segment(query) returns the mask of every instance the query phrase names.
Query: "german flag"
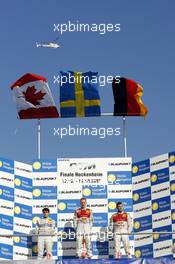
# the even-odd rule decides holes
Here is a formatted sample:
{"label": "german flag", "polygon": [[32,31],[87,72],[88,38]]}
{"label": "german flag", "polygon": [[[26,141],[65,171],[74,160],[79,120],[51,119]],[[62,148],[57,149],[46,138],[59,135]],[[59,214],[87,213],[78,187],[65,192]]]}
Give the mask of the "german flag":
{"label": "german flag", "polygon": [[112,84],[114,99],[115,102],[114,107],[114,116],[146,116],[146,115],[148,111],[147,107],[144,105],[141,99],[143,93],[143,89],[141,85],[132,80],[127,79],[123,77],[120,78],[116,80],[114,77]]}

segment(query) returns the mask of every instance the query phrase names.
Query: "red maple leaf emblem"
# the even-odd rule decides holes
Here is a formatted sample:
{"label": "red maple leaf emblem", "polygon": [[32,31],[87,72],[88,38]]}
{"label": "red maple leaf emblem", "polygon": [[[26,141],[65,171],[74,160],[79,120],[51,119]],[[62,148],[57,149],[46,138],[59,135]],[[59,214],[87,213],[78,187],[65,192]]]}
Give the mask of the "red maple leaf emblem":
{"label": "red maple leaf emblem", "polygon": [[33,86],[32,87],[28,87],[25,93],[24,91],[23,93],[25,97],[25,100],[36,106],[36,105],[40,105],[40,102],[44,97],[46,93],[42,93],[41,89],[39,92],[35,92],[38,90]]}

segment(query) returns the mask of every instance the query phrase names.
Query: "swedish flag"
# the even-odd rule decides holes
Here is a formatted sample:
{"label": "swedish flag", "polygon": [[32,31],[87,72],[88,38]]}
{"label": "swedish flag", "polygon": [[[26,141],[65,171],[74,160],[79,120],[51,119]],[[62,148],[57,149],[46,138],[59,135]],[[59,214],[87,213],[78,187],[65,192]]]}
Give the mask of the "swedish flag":
{"label": "swedish flag", "polygon": [[77,117],[98,116],[101,114],[100,105],[100,98],[98,90],[98,73],[90,72],[85,73],[68,71],[70,72],[64,72],[60,71],[61,75],[62,84],[60,86],[60,99],[61,117]]}

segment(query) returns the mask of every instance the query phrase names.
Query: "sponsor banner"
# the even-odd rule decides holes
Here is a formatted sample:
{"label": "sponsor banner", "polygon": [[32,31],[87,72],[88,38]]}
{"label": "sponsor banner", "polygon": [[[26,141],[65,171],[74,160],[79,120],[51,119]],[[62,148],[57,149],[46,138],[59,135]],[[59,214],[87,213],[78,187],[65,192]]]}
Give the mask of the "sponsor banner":
{"label": "sponsor banner", "polygon": [[91,158],[82,159],[84,158],[80,159],[58,159],[58,174],[59,184],[71,184],[92,185],[107,185],[107,177],[106,166],[107,162],[105,159],[101,158],[102,159],[96,158],[93,159]]}
{"label": "sponsor banner", "polygon": [[26,248],[22,247],[14,246],[13,249],[13,259],[16,260],[23,260],[27,259],[31,257],[31,253],[32,253],[31,249]]}
{"label": "sponsor banner", "polygon": [[131,172],[132,163],[132,159],[130,158],[114,158],[110,157],[112,158],[100,158],[102,162],[103,162],[108,165],[105,166],[107,167],[107,171],[115,171],[113,172],[118,171],[120,172],[125,171],[123,172],[129,171]]}
{"label": "sponsor banner", "polygon": [[166,256],[172,256],[172,239],[168,240],[165,242],[161,242],[163,241],[156,243],[154,243],[153,246],[154,255],[152,256],[155,258]]}
{"label": "sponsor banner", "polygon": [[67,186],[66,189],[64,183],[63,185],[59,185],[58,190],[58,197],[61,197],[61,199],[66,200],[71,200],[72,198],[72,197],[76,200],[80,199],[82,196],[82,186],[80,185],[75,185],[71,184],[71,186]]}
{"label": "sponsor banner", "polygon": [[132,183],[131,172],[132,171],[108,171],[107,174],[108,184],[111,185],[109,184],[124,185],[128,185]]}
{"label": "sponsor banner", "polygon": [[58,173],[54,172],[43,172],[35,173],[36,172],[32,173],[33,177],[33,186],[56,186],[58,185],[57,182]]}
{"label": "sponsor banner", "polygon": [[163,168],[165,169],[158,170],[151,173],[151,184],[152,186],[155,185],[163,183],[167,181],[168,183],[169,181],[169,168]]}
{"label": "sponsor banner", "polygon": [[106,241],[105,242],[97,241],[92,241],[92,255],[95,256],[104,255],[108,256],[109,254],[109,250],[108,243],[110,242]]}
{"label": "sponsor banner", "polygon": [[50,214],[57,214],[57,200],[33,200],[33,215],[36,214],[42,214],[42,209],[46,207],[48,207],[50,211]]}
{"label": "sponsor banner", "polygon": [[139,190],[145,188],[147,188],[151,186],[150,177],[150,173],[146,173],[146,174],[139,175],[132,178],[133,190]]}
{"label": "sponsor banner", "polygon": [[39,200],[38,199],[44,200],[48,199],[49,200],[51,199],[56,200],[57,198],[57,187],[55,186],[36,186],[38,187],[33,187],[33,197],[34,201],[35,199]]}
{"label": "sponsor banner", "polygon": [[167,234],[171,232],[172,232],[172,225],[168,225],[170,226],[163,226],[159,228],[155,228],[154,227],[153,232],[166,232],[164,233],[169,232],[166,234],[154,234],[153,237],[153,242],[156,243],[161,242],[161,241],[166,243],[166,240],[172,240],[172,234]]}
{"label": "sponsor banner", "polygon": [[135,235],[134,239],[135,243],[135,247],[141,247],[145,245],[148,245],[153,244],[153,235],[151,234],[144,234],[144,233],[144,232],[147,233],[152,233],[152,229],[144,231],[143,230],[142,234]]}
{"label": "sponsor banner", "polygon": [[14,200],[14,188],[10,188],[6,186],[0,185],[0,199],[11,201],[13,202]]}
{"label": "sponsor banner", "polygon": [[13,258],[13,247],[12,245],[4,244],[0,243],[0,258],[3,259],[12,260]]}
{"label": "sponsor banner", "polygon": [[[0,214],[0,229],[14,230],[13,229],[13,216],[5,215]],[[2,232],[3,234],[3,231]]]}
{"label": "sponsor banner", "polygon": [[73,227],[73,222],[74,212],[72,213],[60,213],[58,217],[58,227],[62,228],[67,227]]}
{"label": "sponsor banner", "polygon": [[5,172],[0,171],[0,185],[3,186],[7,186],[11,188],[14,188],[14,174],[12,174]]}
{"label": "sponsor banner", "polygon": [[32,177],[31,178],[32,167],[31,165],[16,161],[14,161],[14,174],[19,176],[23,176],[21,177],[26,179],[27,178],[31,179]]}
{"label": "sponsor banner", "polygon": [[133,164],[132,167],[132,176],[134,177],[139,175],[146,174],[150,172],[150,161],[148,158],[147,160],[141,161]]}
{"label": "sponsor banner", "polygon": [[138,232],[142,231],[151,230],[152,228],[152,215],[148,215],[150,216],[147,216],[139,218],[134,218],[134,227],[133,225],[134,232]]}
{"label": "sponsor banner", "polygon": [[32,192],[30,192],[18,189],[15,189],[15,202],[20,204],[24,204],[30,206],[32,205]]}
{"label": "sponsor banner", "polygon": [[167,152],[166,154],[165,154],[158,156],[150,158],[150,168],[151,172],[152,172],[166,168],[170,167],[169,166],[169,156]]}
{"label": "sponsor banner", "polygon": [[3,199],[1,199],[0,208],[0,215],[3,214],[3,215],[12,216],[14,215],[14,202],[5,200]]}
{"label": "sponsor banner", "polygon": [[79,201],[80,200],[58,200],[58,213],[74,213],[76,209],[80,206]]}
{"label": "sponsor banner", "polygon": [[167,211],[166,211],[158,213],[152,215],[153,224],[153,228],[163,227],[164,226],[168,226],[172,224],[171,217],[171,211],[169,210]]}
{"label": "sponsor banner", "polygon": [[[170,197],[170,186],[169,182],[164,182],[166,183],[157,184],[159,185],[154,185],[151,187],[152,199],[153,200],[158,199],[164,197],[168,197],[166,196]],[[175,188],[175,185],[174,186]]]}
{"label": "sponsor banner", "polygon": [[154,214],[167,211],[169,210],[170,212],[171,208],[171,205],[170,196],[168,196],[166,197],[161,198],[154,200],[152,200],[152,210],[153,214]]}
{"label": "sponsor banner", "polygon": [[31,220],[32,216],[32,208],[33,207],[29,206],[23,204],[15,203],[14,206],[14,217],[17,217],[26,219]]}
{"label": "sponsor banner", "polygon": [[88,199],[87,202],[87,207],[89,207],[92,211],[94,213],[107,213],[108,211],[108,206],[107,199]]}
{"label": "sponsor banner", "polygon": [[137,218],[143,217],[145,216],[152,215],[152,204],[151,200],[146,202],[135,204],[134,203],[133,207],[134,216],[137,216]]}
{"label": "sponsor banner", "polygon": [[32,238],[27,236],[21,237],[22,236],[18,237],[20,236],[14,236],[13,239],[13,245],[17,247],[29,248],[29,250],[32,246]]}
{"label": "sponsor banner", "polygon": [[24,177],[16,175],[15,176],[14,182],[15,188],[15,190],[19,190],[17,189],[25,191],[32,193],[32,179],[28,177]]}
{"label": "sponsor banner", "polygon": [[108,185],[108,198],[111,199],[115,199],[117,197],[124,198],[122,199],[128,198],[132,199],[132,190],[131,185]]}
{"label": "sponsor banner", "polygon": [[15,234],[18,233],[29,234],[31,232],[32,228],[32,223],[31,219],[26,219],[15,217],[14,218],[14,230]]}
{"label": "sponsor banner", "polygon": [[133,204],[137,203],[141,203],[146,201],[150,201],[151,199],[151,189],[152,188],[148,187],[143,189],[133,191]]}
{"label": "sponsor banner", "polygon": [[10,174],[14,174],[14,161],[2,158],[0,158],[0,171],[6,172]]}
{"label": "sponsor banner", "polygon": [[153,258],[153,244],[149,244],[151,245],[146,245],[138,247],[135,247],[135,257],[138,258]]}
{"label": "sponsor banner", "polygon": [[103,199],[107,198],[107,186],[103,185],[90,186],[84,185],[86,186],[82,186],[82,191],[83,197],[90,199]]}
{"label": "sponsor banner", "polygon": [[93,213],[93,221],[94,219],[93,224],[93,226],[96,227],[107,227],[108,225],[108,214],[106,213]]}
{"label": "sponsor banner", "polygon": [[44,159],[44,160],[42,159],[40,160],[34,160],[33,165],[32,163],[33,172],[56,172],[57,170],[57,160],[51,159],[46,159],[48,160]]}

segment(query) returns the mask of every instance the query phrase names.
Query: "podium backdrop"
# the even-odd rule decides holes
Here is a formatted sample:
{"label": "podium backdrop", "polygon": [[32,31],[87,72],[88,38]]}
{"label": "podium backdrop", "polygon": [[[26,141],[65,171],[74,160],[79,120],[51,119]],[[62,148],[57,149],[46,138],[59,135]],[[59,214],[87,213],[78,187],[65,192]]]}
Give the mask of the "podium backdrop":
{"label": "podium backdrop", "polygon": [[[94,258],[105,258],[112,257],[113,253],[113,241],[107,238],[106,233],[110,217],[116,210],[115,203],[119,201],[123,202],[126,210],[133,217],[132,193],[131,158],[82,158],[78,159],[36,160],[32,166],[14,161],[0,159],[0,234],[14,234],[18,233],[31,234],[35,227],[36,220],[42,216],[42,208],[46,206],[50,208],[50,216],[57,222],[58,237],[54,237],[53,254],[56,260],[58,257],[71,258],[75,257],[75,252],[76,246],[73,225],[73,216],[75,209],[79,207],[79,199],[82,197],[87,197],[88,205],[93,211],[94,221],[92,231],[92,246]],[[37,248],[36,237],[21,237],[17,236],[13,238],[1,238],[0,247],[0,259],[24,259],[37,255]],[[133,236],[131,237],[131,249],[134,254]]]}
{"label": "podium backdrop", "polygon": [[[160,156],[155,157],[133,164],[132,170],[133,180],[133,188],[134,232],[175,232],[175,152],[171,152]],[[175,235],[169,234],[155,234],[154,236],[146,234],[143,236],[135,236],[135,253],[136,257],[150,257],[172,256],[172,248],[174,244]]]}

